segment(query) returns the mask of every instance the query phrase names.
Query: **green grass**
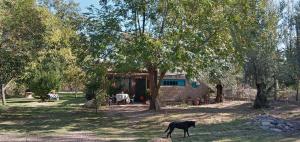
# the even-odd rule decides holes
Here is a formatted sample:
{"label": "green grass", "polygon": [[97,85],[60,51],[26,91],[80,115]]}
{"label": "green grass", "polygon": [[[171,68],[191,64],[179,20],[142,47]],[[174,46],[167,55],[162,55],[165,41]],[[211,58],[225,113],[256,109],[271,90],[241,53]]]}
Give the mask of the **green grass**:
{"label": "green grass", "polygon": [[[17,98],[13,98],[7,99],[7,106],[0,106],[0,133],[11,133],[27,135],[36,135],[43,136],[60,134],[64,134],[70,132],[86,131],[91,132],[103,137],[114,138],[133,136],[145,136],[148,135],[153,136],[149,132],[145,135],[143,131],[137,130],[131,130],[128,126],[128,122],[125,117],[119,116],[109,117],[105,116],[101,113],[95,113],[95,109],[86,109],[79,106],[84,103],[85,99],[81,96],[74,98],[74,94],[60,94],[60,100],[51,102],[38,102],[40,101],[35,99]],[[135,138],[144,141],[146,141],[145,137],[140,138]]]}
{"label": "green grass", "polygon": [[244,125],[245,124],[245,120],[237,120],[226,123],[215,124],[205,125],[201,125],[195,128],[196,129],[191,129],[192,136],[191,137],[187,139],[181,138],[183,134],[181,131],[177,131],[177,133],[175,133],[178,138],[174,138],[173,141],[178,142],[186,142],[197,141],[201,142],[212,141],[233,141],[254,142],[271,142],[281,140],[279,139],[284,140],[286,137],[282,135],[279,135],[275,133],[269,133],[262,130],[254,126]]}
{"label": "green grass", "polygon": [[[60,101],[48,102],[40,102],[36,99],[14,98],[7,99],[7,106],[0,106],[0,133],[11,133],[29,135],[36,135],[43,136],[60,134],[62,135],[71,132],[85,131],[92,132],[101,138],[109,138],[113,141],[128,141],[132,140],[141,142],[146,141],[152,138],[165,136],[164,131],[167,127],[161,125],[162,122],[171,121],[179,116],[182,120],[184,116],[177,112],[166,116],[156,113],[150,116],[146,116],[139,121],[134,123],[124,115],[115,115],[112,117],[107,116],[102,113],[95,113],[94,110],[88,110],[79,106],[85,102],[85,99],[81,96],[75,99],[73,94],[60,94]],[[281,141],[296,141],[300,139],[299,135],[285,135],[276,133],[266,132],[255,126],[244,125],[248,118],[246,117],[233,120],[233,121],[209,124],[201,123],[197,124],[196,128],[191,128],[190,131],[191,137],[187,138],[183,138],[183,132],[180,130],[174,130],[172,141],[177,142],[183,142],[195,141],[199,142],[212,141],[240,141],[253,142],[260,141],[264,142]],[[189,113],[184,115],[194,116],[194,113]],[[207,117],[215,117],[212,115],[207,115]]]}
{"label": "green grass", "polygon": [[59,133],[64,132],[76,130],[81,130],[92,129],[97,127],[97,125],[91,125],[90,122],[95,120],[96,124],[102,118],[101,114],[96,114],[90,111],[84,110],[77,105],[83,103],[85,99],[82,97],[76,98],[72,95],[61,94],[60,96],[61,100],[52,102],[39,102],[39,100],[21,98],[7,99],[7,106],[1,107],[0,112],[0,131],[7,132],[30,133],[51,133],[55,132]]}

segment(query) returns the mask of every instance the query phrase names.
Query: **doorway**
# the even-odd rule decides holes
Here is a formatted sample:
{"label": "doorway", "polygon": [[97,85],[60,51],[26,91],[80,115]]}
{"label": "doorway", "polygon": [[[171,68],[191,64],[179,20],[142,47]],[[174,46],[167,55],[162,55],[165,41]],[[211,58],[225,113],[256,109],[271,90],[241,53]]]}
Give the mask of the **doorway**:
{"label": "doorway", "polygon": [[135,89],[135,102],[142,102],[146,101],[147,97],[146,99],[146,80],[144,79],[136,79],[135,82],[136,82]]}

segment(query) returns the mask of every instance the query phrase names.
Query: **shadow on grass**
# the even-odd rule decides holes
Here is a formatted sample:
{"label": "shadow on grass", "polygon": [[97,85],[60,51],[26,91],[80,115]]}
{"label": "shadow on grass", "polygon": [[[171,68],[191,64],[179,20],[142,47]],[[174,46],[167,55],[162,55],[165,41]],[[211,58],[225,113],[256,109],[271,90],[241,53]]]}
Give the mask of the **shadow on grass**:
{"label": "shadow on grass", "polygon": [[203,125],[199,125],[195,128],[191,128],[190,131],[191,137],[185,138],[183,138],[183,132],[177,129],[173,135],[172,140],[175,142],[190,142],[195,141],[199,142],[214,141],[231,141],[256,142],[260,141],[264,142],[283,141],[289,141],[291,142],[296,141],[300,139],[299,134],[288,135],[279,133],[267,132],[263,130],[258,127],[245,124],[246,120],[234,120],[234,121],[216,124]]}
{"label": "shadow on grass", "polygon": [[[194,128],[189,128],[190,136],[185,138],[182,130],[176,128],[172,134],[172,142],[200,142],[217,141],[244,142],[272,142],[276,141],[289,142],[294,142],[300,139],[299,132],[292,134],[287,134],[272,132],[268,132],[256,126],[244,124],[249,121],[246,119],[239,119],[232,121],[228,122],[224,122],[216,124],[204,124],[198,125]],[[150,126],[154,126],[147,129],[143,129],[139,132],[133,132],[134,135],[144,135],[144,133],[151,133],[152,137],[161,137],[165,138],[167,134],[163,134],[166,127],[159,126],[155,126],[155,122],[148,122]]]}
{"label": "shadow on grass", "polygon": [[[270,108],[264,109],[254,109],[251,102],[247,102],[249,103],[243,103],[231,106],[224,107],[218,108],[219,107],[203,106],[199,107],[199,106],[187,108],[173,107],[164,108],[159,112],[151,112],[146,109],[148,108],[137,110],[139,109],[135,109],[138,111],[126,111],[127,109],[130,110],[134,110],[135,107],[142,107],[140,106],[129,106],[123,107],[125,108],[118,113],[120,113],[124,116],[132,116],[135,118],[143,119],[145,117],[149,117],[160,114],[175,115],[189,115],[191,119],[192,116],[204,118],[210,119],[208,118],[213,117],[220,114],[226,114],[229,116],[241,118],[250,117],[254,117],[260,114],[263,114],[268,113],[273,111],[286,112],[293,111],[298,111],[300,106],[300,105],[273,105],[275,106]],[[294,114],[289,116],[292,120],[300,117],[299,113]],[[180,121],[178,120],[173,120],[176,121]]]}
{"label": "shadow on grass", "polygon": [[[32,134],[51,134],[49,135],[61,134],[69,132],[90,131],[96,134],[100,137],[105,137],[110,138],[110,141],[120,141],[120,137],[124,141],[131,141],[125,138],[134,138],[134,141],[146,141],[155,137],[165,137],[164,131],[167,126],[161,126],[161,123],[154,119],[148,120],[145,118],[162,113],[150,113],[147,111],[143,110],[139,112],[122,112],[122,115],[109,117],[101,113],[95,113],[94,110],[89,110],[81,108],[78,104],[82,103],[86,100],[82,97],[75,98],[74,95],[69,95],[63,94],[59,96],[61,100],[57,102],[47,102],[45,103],[55,103],[55,105],[46,106],[31,106],[23,99],[12,99],[8,100],[9,107],[6,109],[0,109],[0,131],[5,132],[12,132]],[[261,141],[296,141],[300,137],[296,135],[290,135],[288,136],[276,133],[272,133],[266,132],[254,126],[245,125],[246,120],[233,120],[235,121],[215,124],[201,124],[196,126],[196,128],[191,128],[190,131],[191,137],[187,138],[183,138],[183,131],[176,129],[172,135],[175,142],[180,141]],[[214,113],[248,113],[249,104],[242,104],[244,105],[227,108],[190,108],[189,111],[183,111],[175,109],[167,110],[172,113],[177,114],[198,113],[196,112],[208,113],[211,118]],[[127,115],[132,115],[132,113],[149,113],[149,115],[141,115],[142,119],[138,122],[130,122],[126,116]],[[33,102],[37,102],[39,100],[30,100]],[[24,100],[27,103],[23,103]]]}
{"label": "shadow on grass", "polygon": [[65,132],[75,130],[96,130],[103,125],[103,119],[105,119],[101,114],[97,114],[88,110],[83,109],[78,106],[78,103],[84,102],[84,98],[74,98],[73,96],[61,95],[61,101],[57,102],[48,102],[40,103],[38,104],[57,103],[57,105],[51,106],[28,106],[27,103],[38,102],[38,100],[30,100],[26,101],[23,99],[15,99],[8,100],[8,105],[13,105],[4,110],[0,110],[0,130],[5,131],[11,131],[23,133],[51,133],[57,131]]}
{"label": "shadow on grass", "polygon": [[29,103],[36,102],[36,100],[18,100],[20,101],[7,102],[8,104],[13,103]]}
{"label": "shadow on grass", "polygon": [[[138,141],[146,141],[146,140],[156,136],[159,133],[154,129],[141,129],[137,130],[130,127],[126,118],[122,116],[116,116],[112,117],[104,116],[103,113],[95,113],[93,109],[90,110],[82,108],[77,104],[85,103],[85,99],[82,97],[75,98],[73,95],[60,95],[60,101],[54,102],[43,102],[45,103],[38,102],[39,100],[19,98],[8,99],[8,106],[4,109],[0,109],[0,133],[11,133],[20,134],[45,136],[50,135],[62,134],[72,132],[92,132],[101,137],[106,137],[110,139],[110,141],[119,140],[123,137],[125,142],[128,137]],[[28,103],[32,101],[32,104]],[[130,139],[127,141],[131,141]]]}

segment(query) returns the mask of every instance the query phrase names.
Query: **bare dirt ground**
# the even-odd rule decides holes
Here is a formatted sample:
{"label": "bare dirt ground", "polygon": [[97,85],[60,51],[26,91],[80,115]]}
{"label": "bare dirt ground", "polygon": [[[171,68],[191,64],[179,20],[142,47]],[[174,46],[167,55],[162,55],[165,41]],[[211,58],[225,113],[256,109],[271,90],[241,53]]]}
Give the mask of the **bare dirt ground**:
{"label": "bare dirt ground", "polygon": [[[104,111],[106,115],[112,117],[121,116],[127,118],[129,127],[135,129],[141,129],[149,127],[156,129],[160,128],[160,133],[159,137],[165,137],[163,131],[171,121],[193,120],[197,122],[197,127],[200,127],[199,132],[203,133],[203,128],[207,127],[211,127],[210,131],[204,131],[212,135],[222,136],[227,135],[243,135],[248,132],[250,137],[260,130],[259,128],[252,128],[244,125],[246,121],[250,120],[259,115],[265,114],[295,122],[300,123],[300,105],[296,103],[276,102],[271,103],[271,107],[269,109],[259,110],[254,110],[252,107],[252,103],[247,101],[228,101],[220,104],[212,104],[197,106],[171,106],[163,107],[161,111],[159,112],[148,111],[148,106],[144,105],[135,105],[113,106]],[[246,140],[253,141],[275,141],[276,139],[265,139],[259,137],[268,137],[270,136],[267,134],[258,135],[258,139],[253,139],[243,138],[235,140],[236,138],[229,137],[227,141],[242,141]],[[300,137],[293,137],[296,135],[300,135],[299,130],[290,136],[282,135],[282,137],[278,137],[278,141],[300,141]],[[207,140],[219,141],[223,141],[223,139],[208,138]],[[194,139],[193,141],[202,141],[202,139]],[[300,131],[300,125],[296,126]],[[269,133],[263,131],[261,133]],[[186,140],[178,140],[182,142]],[[281,135],[280,133],[275,135]]]}
{"label": "bare dirt ground", "polygon": [[88,132],[71,132],[66,134],[60,135],[51,135],[47,136],[35,135],[29,135],[10,133],[1,133],[0,136],[0,141],[3,142],[92,142],[105,141],[109,141],[109,139],[101,139],[97,137],[94,133]]}
{"label": "bare dirt ground", "polygon": [[[114,105],[104,108],[100,112],[101,116],[97,115],[87,116],[93,112],[86,113],[85,110],[76,110],[77,112],[67,111],[61,114],[62,120],[66,116],[71,115],[65,122],[70,123],[69,125],[64,125],[64,132],[60,132],[53,128],[49,129],[42,123],[36,129],[46,129],[48,134],[37,133],[33,134],[29,132],[25,133],[11,132],[10,127],[14,125],[17,121],[10,121],[11,124],[5,124],[0,122],[0,127],[5,126],[0,133],[0,141],[4,142],[8,141],[17,142],[21,141],[38,142],[50,141],[65,142],[81,142],[116,141],[145,141],[157,137],[165,137],[164,131],[169,123],[172,121],[193,120],[198,122],[196,128],[191,129],[192,136],[187,139],[182,138],[182,131],[176,130],[173,135],[173,141],[271,141],[300,141],[299,133],[289,135],[266,132],[254,126],[248,126],[244,123],[260,114],[266,114],[292,121],[300,122],[300,105],[295,103],[278,102],[271,104],[272,108],[261,110],[255,110],[251,108],[252,104],[246,101],[229,101],[219,104],[212,104],[197,106],[189,106],[185,105],[175,106],[164,106],[160,112],[148,111],[148,106],[140,104],[120,105]],[[76,115],[79,111],[80,114],[78,118],[72,115]],[[75,128],[74,123],[77,124]],[[39,113],[34,115],[39,115]]]}
{"label": "bare dirt ground", "polygon": [[270,109],[258,110],[253,110],[251,102],[245,101],[228,101],[223,103],[217,104],[212,104],[196,106],[170,106],[162,107],[162,110],[160,112],[148,111],[148,105],[137,104],[131,105],[114,105],[107,108],[102,111],[107,115],[111,117],[118,116],[123,116],[127,118],[132,122],[145,120],[145,118],[149,119],[154,118],[152,119],[158,118],[163,119],[163,117],[168,117],[164,120],[176,119],[183,120],[194,120],[204,124],[211,123],[217,123],[231,121],[235,119],[242,118],[252,118],[260,114],[267,114],[271,115],[275,117],[281,118],[293,121],[300,121],[300,104],[294,103],[290,103],[280,102],[272,103]]}

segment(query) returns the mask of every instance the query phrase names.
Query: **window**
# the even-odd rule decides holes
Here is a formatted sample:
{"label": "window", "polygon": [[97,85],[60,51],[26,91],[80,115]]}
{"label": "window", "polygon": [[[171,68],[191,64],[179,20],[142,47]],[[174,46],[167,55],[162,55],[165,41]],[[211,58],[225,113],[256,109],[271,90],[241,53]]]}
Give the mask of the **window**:
{"label": "window", "polygon": [[164,79],[161,84],[163,86],[185,86],[185,80],[181,79],[180,80],[178,79]]}
{"label": "window", "polygon": [[197,88],[201,85],[200,84],[194,81],[191,83],[192,88]]}

